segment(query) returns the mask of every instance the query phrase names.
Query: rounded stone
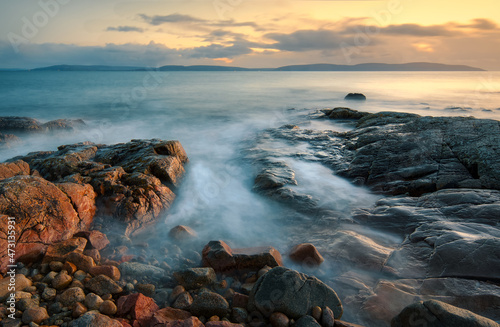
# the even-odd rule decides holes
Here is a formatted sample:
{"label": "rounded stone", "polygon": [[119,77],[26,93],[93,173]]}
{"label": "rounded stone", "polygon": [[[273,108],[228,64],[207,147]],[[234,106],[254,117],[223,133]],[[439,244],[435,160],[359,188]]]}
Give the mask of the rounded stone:
{"label": "rounded stone", "polygon": [[322,326],[325,327],[333,327],[335,323],[335,319],[333,311],[327,306],[326,306],[322,308],[321,323]]}
{"label": "rounded stone", "polygon": [[94,293],[88,293],[85,298],[84,303],[86,305],[89,310],[98,310],[101,304],[104,302],[102,298],[98,295]]}
{"label": "rounded stone", "polygon": [[49,263],[49,267],[51,271],[58,272],[60,272],[63,268],[64,264],[61,262],[57,261],[53,261]]}
{"label": "rounded stone", "polygon": [[51,301],[56,298],[57,293],[56,289],[47,287],[43,290],[42,294],[42,298],[47,301]]}
{"label": "rounded stone", "polygon": [[280,312],[275,312],[271,314],[270,318],[270,322],[272,326],[273,327],[288,327],[289,325],[289,318],[284,314]]}
{"label": "rounded stone", "polygon": [[66,288],[70,285],[73,280],[73,278],[67,274],[68,273],[64,270],[61,272],[53,279],[51,283],[53,287],[57,290],[61,290]]}
{"label": "rounded stone", "polygon": [[60,295],[59,300],[63,306],[67,307],[71,307],[76,304],[75,303],[79,302],[83,302],[85,299],[85,294],[82,288],[75,287],[74,288],[70,288],[65,291]]}
{"label": "rounded stone", "polygon": [[117,310],[117,305],[116,307],[115,303],[110,300],[106,300],[100,305],[99,310],[102,314],[108,315],[112,315],[116,314]]}
{"label": "rounded stone", "polygon": [[225,317],[229,312],[229,305],[227,301],[220,295],[216,293],[210,292],[202,292],[195,297],[192,304],[190,309],[191,313],[197,316],[201,316],[210,317],[214,315],[221,317]]}
{"label": "rounded stone", "polygon": [[74,318],[78,318],[83,315],[83,314],[87,312],[87,308],[81,303],[80,304],[79,302],[74,305],[72,315]]}
{"label": "rounded stone", "polygon": [[322,309],[318,306],[316,306],[312,308],[312,314],[311,314],[314,319],[319,322],[321,321],[322,313]]}
{"label": "rounded stone", "polygon": [[33,322],[37,324],[39,324],[43,321],[49,318],[47,311],[44,307],[31,307],[24,311],[23,315],[22,316],[22,322],[25,324],[29,324]]}

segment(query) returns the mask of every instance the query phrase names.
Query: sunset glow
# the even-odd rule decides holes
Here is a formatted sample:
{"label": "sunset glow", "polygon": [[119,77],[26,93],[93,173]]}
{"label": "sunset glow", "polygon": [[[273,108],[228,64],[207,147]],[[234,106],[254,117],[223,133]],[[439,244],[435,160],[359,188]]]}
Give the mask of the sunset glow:
{"label": "sunset glow", "polygon": [[27,68],[61,63],[82,64],[108,64],[157,66],[168,64],[180,64],[184,65],[213,63],[243,65],[249,67],[266,67],[278,64],[299,64],[320,62],[342,64],[373,62],[397,63],[423,61],[474,65],[485,69],[498,70],[500,66],[497,59],[500,54],[500,3],[492,0],[469,2],[419,0],[357,1],[304,1],[284,0],[262,1],[227,1],[223,0],[205,1],[125,1],[121,0],[91,1],[44,0],[39,2],[21,0],[14,3],[2,2],[0,48],[4,66]]}

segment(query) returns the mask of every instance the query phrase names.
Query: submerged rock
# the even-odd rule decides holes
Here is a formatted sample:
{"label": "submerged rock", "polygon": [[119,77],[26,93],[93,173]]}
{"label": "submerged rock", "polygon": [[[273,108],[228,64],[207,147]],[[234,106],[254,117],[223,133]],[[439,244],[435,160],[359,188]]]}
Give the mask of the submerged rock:
{"label": "submerged rock", "polygon": [[267,317],[274,312],[280,312],[286,314],[289,318],[297,319],[311,312],[312,308],[316,306],[322,307],[326,306],[330,307],[336,318],[340,318],[343,312],[343,308],[340,300],[334,290],[316,278],[282,267],[276,267],[258,279],[250,294],[248,306],[250,312],[257,310]]}
{"label": "submerged rock", "polygon": [[331,119],[342,120],[340,119],[358,120],[370,114],[371,113],[365,112],[359,112],[359,111],[344,107],[335,107],[337,108],[330,109],[326,109],[322,110],[323,113]]}
{"label": "submerged rock", "polygon": [[344,99],[347,100],[355,100],[362,101],[366,100],[366,96],[364,94],[360,93],[350,93],[346,95]]}

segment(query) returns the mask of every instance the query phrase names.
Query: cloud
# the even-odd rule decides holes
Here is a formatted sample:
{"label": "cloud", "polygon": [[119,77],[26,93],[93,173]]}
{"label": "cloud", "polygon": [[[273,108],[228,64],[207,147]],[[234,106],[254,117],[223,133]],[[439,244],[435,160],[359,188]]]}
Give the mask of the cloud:
{"label": "cloud", "polygon": [[181,52],[183,56],[190,58],[208,58],[212,59],[219,58],[234,58],[238,56],[249,54],[253,52],[250,47],[243,43],[237,43],[232,45],[228,46],[217,44],[213,44],[206,46],[199,47],[183,50]]}
{"label": "cloud", "polygon": [[15,52],[9,42],[0,42],[0,54],[3,68],[34,68],[61,64],[88,65],[138,66],[145,67],[157,67],[169,64],[193,64],[192,60],[203,60],[221,58],[232,58],[251,53],[250,43],[245,41],[236,42],[230,45],[212,44],[208,46],[203,46],[184,49],[173,49],[161,44],[151,42],[145,45],[139,44],[107,44],[103,46],[80,46],[72,44],[55,44],[51,43],[37,44],[26,43],[19,46],[19,52]]}
{"label": "cloud", "polygon": [[463,34],[462,32],[452,28],[448,25],[436,25],[424,26],[416,24],[402,24],[400,25],[390,25],[381,29],[381,33],[388,34],[402,35],[419,36],[455,36]]}
{"label": "cloud", "polygon": [[117,27],[109,27],[105,30],[107,31],[111,31],[126,32],[138,32],[143,33],[145,29],[141,28],[132,26],[119,26]]}
{"label": "cloud", "polygon": [[149,24],[156,26],[166,23],[204,23],[208,21],[201,19],[192,16],[175,13],[176,14],[164,15],[165,16],[159,15],[151,16],[144,14],[139,14],[139,17]]}
{"label": "cloud", "polygon": [[481,18],[477,18],[479,19],[474,19],[470,24],[458,25],[459,27],[466,28],[473,28],[481,30],[493,30],[498,28],[498,25],[494,22],[490,20]]}
{"label": "cloud", "polygon": [[267,38],[278,42],[266,47],[288,51],[295,51],[326,50],[338,48],[340,43],[346,41],[346,38],[337,32],[336,31],[320,29],[321,30],[299,30],[289,34],[275,33],[269,33],[264,36]]}

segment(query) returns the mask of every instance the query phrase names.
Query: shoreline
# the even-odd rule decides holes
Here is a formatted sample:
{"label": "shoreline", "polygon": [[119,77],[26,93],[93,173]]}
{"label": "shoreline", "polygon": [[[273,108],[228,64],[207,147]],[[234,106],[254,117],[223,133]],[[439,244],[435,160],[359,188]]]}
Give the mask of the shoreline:
{"label": "shoreline", "polygon": [[[377,230],[395,232],[406,238],[397,246],[383,245],[356,231],[337,231],[331,245],[315,244],[327,261],[342,262],[353,270],[338,273],[333,281],[329,278],[327,284],[332,284],[347,312],[348,321],[361,322],[371,321],[381,326],[407,306],[420,300],[437,299],[460,305],[456,299],[467,298],[466,309],[499,319],[489,307],[473,306],[472,299],[487,295],[496,301],[500,301],[500,287],[494,269],[499,262],[489,254],[497,248],[500,193],[498,155],[499,121],[458,117],[454,118],[421,117],[412,114],[392,113],[371,114],[337,108],[316,115],[313,119],[347,119],[357,126],[353,131],[327,132],[305,130],[291,124],[271,129],[256,138],[258,142],[284,142],[291,145],[277,156],[261,147],[252,148],[249,158],[257,172],[254,190],[262,195],[305,214],[336,215],[331,209],[324,210],[314,195],[297,192],[295,173],[288,160],[297,156],[298,145],[303,143],[311,146],[305,151],[301,150],[300,161],[325,165],[334,173],[385,196],[372,207],[356,209],[352,216],[352,222]],[[32,154],[23,158],[29,163],[16,162],[7,165],[12,176],[0,182],[2,186],[14,179],[50,189],[47,194],[56,192],[50,184],[57,184],[69,200],[58,200],[72,205],[78,227],[72,232],[60,235],[61,239],[72,240],[79,228],[88,229],[95,215],[96,205],[100,214],[114,208],[120,217],[121,208],[135,208],[124,229],[128,233],[141,226],[134,219],[144,220],[146,227],[174,202],[171,195],[180,185],[187,157],[181,146],[159,140],[143,140],[110,146],[87,144],[65,146],[53,153]],[[70,255],[75,258],[68,261],[68,253],[51,263],[24,270],[32,278],[33,271],[47,271],[41,280],[49,275],[71,281],[59,291],[76,288],[91,290],[85,284],[98,277],[86,267],[85,282],[75,284],[75,271],[66,275],[61,272],[67,261],[84,270],[83,262],[94,262],[95,270],[116,277],[117,271],[126,276],[122,265],[130,260],[137,266],[145,263],[154,275],[155,268],[181,267],[183,258],[195,269],[199,269],[201,247],[193,249],[185,244],[198,238],[186,226],[180,233],[179,240],[173,239],[164,258],[173,253],[178,263],[155,266],[155,255],[148,254],[147,244],[135,244],[130,240],[111,237],[111,247],[81,246]],[[253,274],[236,272],[239,284],[233,288],[251,297],[258,275],[263,267],[253,267]],[[223,274],[210,279],[210,294],[217,294],[226,300],[210,295],[222,302],[235,303],[234,293],[228,300],[224,295],[227,289],[218,283],[229,284]],[[116,306],[122,297],[139,290],[118,278],[117,285],[121,290],[107,299]],[[180,280],[171,277],[152,288],[146,285],[141,294],[158,295],[157,287],[168,285],[166,293],[172,293]],[[398,302],[398,310],[384,311],[380,305],[385,301]],[[194,300],[200,292],[184,292],[183,302]],[[477,292],[460,293],[460,288],[476,283]],[[481,258],[481,262],[464,263],[470,252]],[[367,276],[376,272],[382,277],[371,286]],[[81,300],[72,304],[71,315],[78,309],[82,316]],[[40,235],[48,231],[35,224],[32,229]],[[155,204],[145,211],[134,203]],[[137,201],[121,202],[129,196],[137,193]],[[468,233],[480,241],[471,241],[459,233]],[[459,256],[467,269],[453,264]],[[30,286],[31,298],[42,290]],[[461,253],[454,254],[453,244],[459,244]],[[269,321],[264,318],[255,321],[245,318],[244,323]],[[232,312],[227,314],[231,321],[238,323]],[[137,254],[132,256],[126,252],[134,248]],[[437,304],[446,313],[451,308]],[[323,318],[316,315],[315,321],[323,323]],[[98,258],[105,263],[95,267]],[[105,319],[92,312],[93,318]],[[86,244],[93,241],[87,234]],[[159,241],[165,235],[157,235]]]}

